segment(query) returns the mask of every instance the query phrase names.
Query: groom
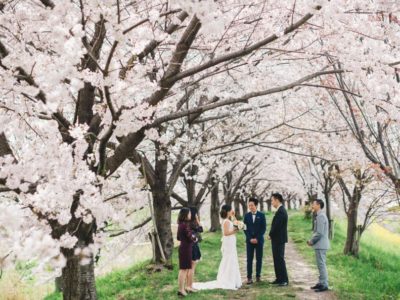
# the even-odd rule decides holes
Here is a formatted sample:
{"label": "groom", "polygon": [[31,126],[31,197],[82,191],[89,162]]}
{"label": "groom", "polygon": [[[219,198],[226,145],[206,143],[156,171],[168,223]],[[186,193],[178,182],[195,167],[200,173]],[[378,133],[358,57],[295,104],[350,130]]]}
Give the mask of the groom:
{"label": "groom", "polygon": [[280,286],[287,286],[289,281],[286,267],[285,258],[285,245],[288,241],[287,227],[288,221],[288,216],[286,210],[283,205],[283,199],[282,195],[278,193],[274,193],[271,198],[271,202],[272,206],[276,209],[275,215],[272,221],[271,227],[268,238],[271,240],[275,273],[277,279],[271,283],[276,284]]}
{"label": "groom", "polygon": [[246,214],[244,218],[244,223],[246,226],[246,230],[244,230],[246,237],[247,264],[247,284],[252,284],[253,282],[252,278],[253,264],[254,252],[256,252],[256,278],[257,282],[260,282],[262,263],[264,240],[264,235],[266,231],[266,219],[264,213],[257,211],[258,199],[251,197],[248,202],[249,213]]}

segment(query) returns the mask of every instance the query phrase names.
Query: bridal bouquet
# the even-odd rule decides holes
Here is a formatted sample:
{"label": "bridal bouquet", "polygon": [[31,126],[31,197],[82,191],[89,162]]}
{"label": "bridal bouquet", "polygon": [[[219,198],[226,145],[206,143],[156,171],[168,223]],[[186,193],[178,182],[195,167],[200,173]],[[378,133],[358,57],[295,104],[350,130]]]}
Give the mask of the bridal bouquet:
{"label": "bridal bouquet", "polygon": [[235,227],[239,230],[246,230],[246,225],[242,222],[236,219],[234,219],[232,220],[234,227]]}

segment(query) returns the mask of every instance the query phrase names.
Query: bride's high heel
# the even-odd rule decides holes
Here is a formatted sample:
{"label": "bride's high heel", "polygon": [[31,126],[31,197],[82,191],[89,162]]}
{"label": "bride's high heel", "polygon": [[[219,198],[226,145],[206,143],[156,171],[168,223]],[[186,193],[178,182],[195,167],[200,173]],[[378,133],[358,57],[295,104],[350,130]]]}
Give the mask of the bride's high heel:
{"label": "bride's high heel", "polygon": [[186,292],[191,293],[195,293],[199,291],[196,289],[186,289]]}
{"label": "bride's high heel", "polygon": [[185,297],[188,295],[183,293],[179,291],[178,291],[177,294],[179,297]]}

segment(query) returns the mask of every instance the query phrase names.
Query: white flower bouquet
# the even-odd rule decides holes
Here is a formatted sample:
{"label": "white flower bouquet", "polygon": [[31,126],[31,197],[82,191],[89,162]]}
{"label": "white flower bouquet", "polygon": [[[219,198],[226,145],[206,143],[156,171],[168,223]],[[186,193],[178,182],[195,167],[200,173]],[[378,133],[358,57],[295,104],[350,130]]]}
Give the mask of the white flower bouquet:
{"label": "white flower bouquet", "polygon": [[236,219],[234,219],[232,220],[234,227],[235,227],[239,230],[246,230],[246,226],[243,222]]}

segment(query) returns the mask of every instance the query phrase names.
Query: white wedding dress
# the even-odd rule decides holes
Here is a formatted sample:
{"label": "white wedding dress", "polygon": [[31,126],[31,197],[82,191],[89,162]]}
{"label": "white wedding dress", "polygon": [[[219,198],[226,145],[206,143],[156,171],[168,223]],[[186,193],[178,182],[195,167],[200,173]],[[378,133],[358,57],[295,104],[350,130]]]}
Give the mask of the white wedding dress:
{"label": "white wedding dress", "polygon": [[[193,288],[200,290],[209,289],[225,289],[236,290],[242,286],[242,282],[241,278],[238,258],[236,244],[236,236],[235,234],[226,236],[223,235],[222,240],[222,245],[221,249],[222,253],[222,258],[219,267],[218,271],[217,280],[212,281],[208,282],[197,283],[193,283]],[[229,222],[229,229],[231,232],[234,228],[233,223],[229,220],[225,218],[223,225],[227,222]]]}

